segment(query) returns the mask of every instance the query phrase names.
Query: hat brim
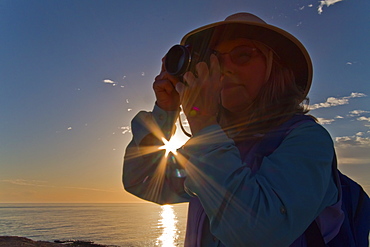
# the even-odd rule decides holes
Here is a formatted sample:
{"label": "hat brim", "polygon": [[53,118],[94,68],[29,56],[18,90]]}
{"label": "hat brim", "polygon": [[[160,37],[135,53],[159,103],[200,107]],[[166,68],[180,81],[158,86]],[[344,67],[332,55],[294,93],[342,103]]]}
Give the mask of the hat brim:
{"label": "hat brim", "polygon": [[235,21],[221,21],[198,28],[190,32],[183,37],[181,41],[182,45],[192,44],[204,46],[205,44],[212,47],[212,43],[216,44],[223,40],[227,40],[239,38],[245,38],[258,41],[263,43],[269,47],[278,55],[281,60],[291,68],[294,74],[297,86],[303,91],[303,100],[307,95],[311,86],[312,78],[312,63],[308,52],[299,40],[289,33],[281,29],[271,25],[263,23],[244,21]]}

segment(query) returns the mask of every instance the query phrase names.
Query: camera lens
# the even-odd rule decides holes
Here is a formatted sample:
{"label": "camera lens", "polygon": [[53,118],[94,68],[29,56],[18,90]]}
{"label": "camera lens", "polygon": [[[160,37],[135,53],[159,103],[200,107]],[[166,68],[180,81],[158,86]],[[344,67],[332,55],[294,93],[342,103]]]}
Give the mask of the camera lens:
{"label": "camera lens", "polygon": [[190,52],[188,48],[188,47],[180,45],[174,45],[168,52],[166,55],[165,66],[167,72],[172,75],[178,77],[183,75],[187,70],[189,66],[191,58],[190,57]]}

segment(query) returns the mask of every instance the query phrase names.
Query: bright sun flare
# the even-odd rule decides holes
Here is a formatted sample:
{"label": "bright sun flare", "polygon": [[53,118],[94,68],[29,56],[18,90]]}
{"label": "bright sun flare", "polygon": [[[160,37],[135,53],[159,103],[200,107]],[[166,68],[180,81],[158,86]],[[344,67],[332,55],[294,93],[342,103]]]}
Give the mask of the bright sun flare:
{"label": "bright sun flare", "polygon": [[163,149],[167,152],[165,152],[165,157],[167,157],[170,152],[174,154],[175,155],[177,155],[177,149],[181,147],[183,145],[183,141],[182,141],[175,137],[173,137],[168,141],[164,138],[162,138],[164,145],[159,147],[158,149]]}

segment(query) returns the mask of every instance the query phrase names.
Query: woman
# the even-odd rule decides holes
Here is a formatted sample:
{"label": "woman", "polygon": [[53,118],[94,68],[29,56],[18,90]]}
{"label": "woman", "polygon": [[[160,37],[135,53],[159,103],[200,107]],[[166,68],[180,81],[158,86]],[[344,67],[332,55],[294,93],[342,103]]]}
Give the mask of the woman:
{"label": "woman", "polygon": [[[210,54],[179,77],[171,76],[163,66],[161,73],[156,77],[153,86],[157,101],[152,112],[140,112],[132,121],[133,140],[127,148],[124,162],[123,181],[126,190],[144,199],[162,204],[169,203],[190,202],[185,246],[307,246],[305,231],[315,219],[325,242],[329,241],[337,234],[343,217],[338,204],[338,191],[332,172],[332,162],[335,155],[332,140],[326,130],[308,117],[303,103],[309,91],[312,75],[311,61],[303,45],[294,37],[281,29],[267,24],[256,16],[246,13],[239,13],[228,17],[225,21],[214,23],[197,29],[184,36],[180,44],[191,47],[193,54]],[[174,133],[174,124],[179,114],[180,104],[187,118],[193,135],[179,151],[178,155],[168,157],[158,150],[158,145],[162,145],[161,136],[168,138]],[[279,144],[273,148],[269,142],[276,142],[274,135],[279,130],[290,130]],[[320,220],[325,213],[325,221]],[[280,126],[293,126],[285,129]]]}

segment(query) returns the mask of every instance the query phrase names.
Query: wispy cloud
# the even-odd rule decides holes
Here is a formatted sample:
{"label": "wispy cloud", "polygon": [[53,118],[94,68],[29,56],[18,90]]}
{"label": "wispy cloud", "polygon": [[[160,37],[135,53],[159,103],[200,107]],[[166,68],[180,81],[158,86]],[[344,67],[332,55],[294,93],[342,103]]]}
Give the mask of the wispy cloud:
{"label": "wispy cloud", "polygon": [[367,95],[363,93],[360,93],[352,92],[350,96],[343,97],[339,98],[331,97],[327,98],[326,102],[316,104],[312,105],[309,106],[310,110],[315,110],[315,109],[332,107],[336,106],[349,104],[349,100],[353,98],[366,97]]}
{"label": "wispy cloud", "polygon": [[117,192],[112,190],[107,190],[95,188],[78,187],[77,187],[61,187],[66,189],[81,190],[93,191],[108,192]]}
{"label": "wispy cloud", "polygon": [[[107,79],[102,80],[103,83],[106,84],[110,85],[114,87],[117,86],[121,86],[119,87],[123,88],[126,86],[122,85],[123,82],[122,81],[118,81],[112,80],[107,78]],[[126,78],[126,76],[123,76],[122,80],[125,80]]]}
{"label": "wispy cloud", "polygon": [[347,146],[356,147],[354,146],[361,147],[370,147],[370,137],[361,137],[365,134],[362,132],[358,132],[357,134],[352,136],[347,136],[337,137],[336,136],[335,141],[338,146]]}
{"label": "wispy cloud", "polygon": [[324,1],[320,1],[320,5],[318,7],[318,12],[320,15],[323,11],[323,7],[325,6],[328,7],[338,2],[340,2],[343,0],[322,0]]}
{"label": "wispy cloud", "polygon": [[354,111],[350,111],[348,116],[351,117],[357,117],[356,120],[361,121],[365,121],[370,123],[370,117],[364,116],[365,115],[369,113],[370,113],[370,111],[362,110],[352,110]]}
{"label": "wispy cloud", "polygon": [[350,111],[349,114],[350,117],[353,117],[361,115],[361,114],[370,113],[370,111],[360,110],[352,110],[354,111]]}
{"label": "wispy cloud", "polygon": [[324,125],[326,124],[330,124],[336,120],[334,119],[329,119],[321,118],[317,118],[318,122]]}
{"label": "wispy cloud", "polygon": [[362,117],[357,118],[357,120],[361,121],[365,121],[370,122],[370,117],[360,116]]}
{"label": "wispy cloud", "polygon": [[33,186],[42,187],[46,186],[47,181],[34,180],[16,179],[3,179],[5,180],[0,180],[2,182],[8,183],[16,185],[27,186]]}
{"label": "wispy cloud", "polygon": [[[346,117],[352,118],[356,118],[357,121],[365,121],[370,123],[370,117],[364,116],[364,114],[370,113],[370,111],[360,110],[352,110],[354,111],[350,111],[349,114],[346,115]],[[324,125],[326,124],[330,124],[337,120],[338,119],[344,119],[345,117],[338,115],[331,119],[317,117],[318,122]],[[366,124],[365,126],[367,126]]]}
{"label": "wispy cloud", "polygon": [[116,83],[112,80],[108,79],[104,79],[103,82],[103,83],[110,84],[114,84]]}
{"label": "wispy cloud", "polygon": [[122,132],[122,134],[124,134],[128,132],[129,132],[130,134],[131,130],[130,126],[124,126],[120,127],[120,128]]}
{"label": "wispy cloud", "polygon": [[63,186],[57,186],[48,184],[48,182],[46,181],[35,180],[15,179],[2,179],[4,180],[0,180],[0,182],[16,185],[20,186],[37,187],[57,188],[69,189],[80,190],[96,191],[107,192],[116,192],[112,190],[107,190],[96,188],[77,187]]}

